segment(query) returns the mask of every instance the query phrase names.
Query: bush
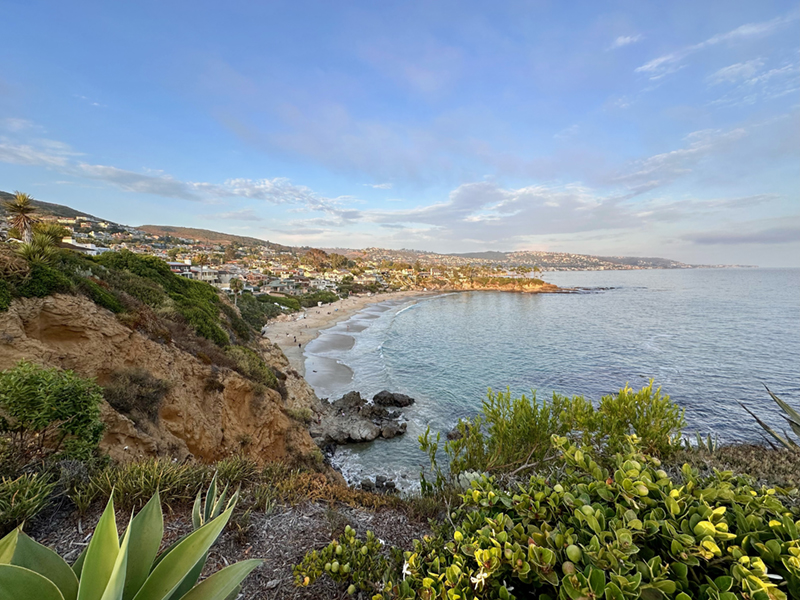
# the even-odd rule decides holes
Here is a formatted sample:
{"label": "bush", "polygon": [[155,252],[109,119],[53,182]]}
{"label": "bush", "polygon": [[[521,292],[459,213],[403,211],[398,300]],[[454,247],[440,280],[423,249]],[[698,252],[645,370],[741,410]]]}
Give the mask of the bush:
{"label": "bush", "polygon": [[22,360],[15,368],[0,373],[0,431],[8,435],[20,454],[28,450],[32,452],[61,453],[78,458],[88,458],[97,447],[103,431],[99,405],[102,400],[101,388],[92,380],[80,377],[71,371],[44,368]]}
{"label": "bush", "polygon": [[333,292],[325,290],[321,290],[321,291],[310,293],[303,295],[298,298],[301,306],[306,307],[312,307],[317,306],[318,302],[322,302],[324,304],[331,303],[339,300],[339,296]]}
{"label": "bush", "polygon": [[124,308],[118,299],[111,293],[90,279],[81,278],[78,283],[78,289],[97,304],[115,313],[123,312]]}
{"label": "bush", "polygon": [[686,464],[676,479],[661,469],[659,459],[641,453],[634,435],[625,453],[614,456],[612,469],[603,469],[588,450],[570,443],[565,437],[553,436],[552,444],[561,459],[548,477],[537,476],[509,491],[498,486],[494,478],[483,476],[474,480],[448,522],[431,536],[415,541],[413,550],[405,552],[402,565],[382,557],[380,545],[359,542],[352,531],[322,550],[309,553],[295,569],[296,583],[306,586],[325,573],[344,584],[350,583],[377,598],[469,599],[500,598],[576,599],[581,598],[707,600],[800,598],[800,510],[782,503],[783,489],[754,488],[750,479],[733,477],[730,472],[717,472],[705,479]]}
{"label": "bush", "polygon": [[0,280],[0,312],[6,311],[9,307],[11,303],[12,299],[11,289],[8,283],[4,280]]}
{"label": "bush", "polygon": [[158,421],[159,410],[163,399],[170,389],[169,382],[155,377],[146,370],[139,368],[118,371],[112,374],[110,381],[104,388],[103,394],[107,402],[116,410],[131,417],[136,422],[146,419],[154,423]]}
{"label": "bush", "polygon": [[[595,446],[609,456],[622,448],[628,434],[633,433],[640,437],[644,448],[650,453],[665,456],[679,447],[678,441],[685,423],[682,410],[661,394],[660,389],[654,391],[652,382],[636,393],[627,386],[617,394],[603,397],[597,409],[583,397],[566,397],[554,393],[551,400],[538,401],[534,392],[530,399],[525,396],[514,400],[508,392],[494,393],[490,390],[481,408],[481,413],[473,418],[460,420],[456,428],[456,439],[445,442],[444,450],[449,460],[450,474],[455,476],[464,471],[507,473],[534,468],[550,457],[552,450],[549,441],[552,435],[569,436]],[[421,447],[430,457],[438,489],[445,484],[446,477],[435,462],[440,440],[427,433],[420,438]],[[423,490],[429,485],[423,474]]]}
{"label": "bush", "polygon": [[246,342],[250,340],[252,336],[252,332],[247,322],[240,316],[235,307],[223,302],[224,303],[220,303],[222,311],[226,316],[234,333],[240,342]]}
{"label": "bush", "polygon": [[258,353],[251,349],[246,347],[237,345],[226,348],[226,354],[235,361],[236,365],[235,369],[240,373],[252,380],[275,390],[279,390],[279,383],[275,374]]}
{"label": "bush", "polygon": [[4,534],[11,529],[31,519],[42,510],[49,500],[55,484],[48,481],[46,477],[35,474],[24,474],[15,479],[0,478],[0,535]]}
{"label": "bush", "polygon": [[35,263],[31,265],[29,276],[16,286],[16,294],[21,297],[37,297],[42,298],[57,293],[67,293],[72,291],[72,285],[69,279],[59,271],[51,267],[41,263]]}
{"label": "bush", "polygon": [[291,309],[297,311],[301,309],[300,301],[295,298],[284,297],[280,296],[273,296],[266,294],[257,296],[257,300],[262,303],[266,303],[274,305],[276,303],[280,305]]}

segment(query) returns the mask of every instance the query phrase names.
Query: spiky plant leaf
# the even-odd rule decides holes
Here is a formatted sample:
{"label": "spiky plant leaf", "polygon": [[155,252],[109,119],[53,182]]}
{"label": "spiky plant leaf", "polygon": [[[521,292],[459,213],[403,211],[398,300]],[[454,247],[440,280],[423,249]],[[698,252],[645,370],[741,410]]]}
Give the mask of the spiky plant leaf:
{"label": "spiky plant leaf", "polygon": [[113,495],[108,503],[104,512],[100,519],[88,547],[81,573],[78,595],[78,600],[100,600],[105,590],[115,565],[119,549],[119,539],[116,525],[113,500]]}
{"label": "spiky plant leaf", "polygon": [[100,600],[122,600],[123,592],[125,586],[131,529],[131,519],[119,548],[115,562],[107,584],[103,594]]}
{"label": "spiky plant leaf", "polygon": [[18,528],[15,548],[11,564],[29,569],[38,573],[50,580],[58,587],[65,600],[73,600],[77,597],[79,582],[75,574],[69,566],[57,553],[33,540]]}
{"label": "spiky plant leaf", "polygon": [[128,556],[127,571],[123,596],[123,600],[132,600],[146,580],[150,572],[163,536],[163,516],[160,501],[160,496],[157,491],[140,512],[133,518],[130,528],[130,547],[135,550]]}
{"label": "spiky plant leaf", "polygon": [[15,528],[0,540],[0,564],[9,564],[13,556],[16,545],[17,537],[20,528]]}
{"label": "spiky plant leaf", "polygon": [[26,568],[3,563],[0,567],[0,598],[18,600],[65,600],[56,585],[51,581],[38,573]]}
{"label": "spiky plant leaf", "polygon": [[739,403],[757,422],[757,423],[775,439],[785,447],[790,450],[792,450],[791,444],[783,437],[763,421],[749,409],[743,404],[740,401]]}
{"label": "spiky plant leaf", "polygon": [[186,575],[209,549],[226,525],[234,508],[230,508],[221,515],[185,538],[159,562],[133,600],[162,600],[169,597],[180,584]]}
{"label": "spiky plant leaf", "polygon": [[243,561],[227,567],[210,576],[183,596],[180,600],[225,600],[254,569],[264,562],[258,559],[252,559]]}

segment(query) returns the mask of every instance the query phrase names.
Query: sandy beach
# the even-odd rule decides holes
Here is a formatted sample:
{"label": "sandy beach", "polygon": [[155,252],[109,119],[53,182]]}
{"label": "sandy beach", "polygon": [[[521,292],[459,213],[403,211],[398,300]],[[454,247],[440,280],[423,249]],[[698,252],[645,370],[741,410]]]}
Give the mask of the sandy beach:
{"label": "sandy beach", "polygon": [[[351,297],[318,307],[307,308],[304,312],[281,316],[267,324],[264,335],[281,348],[294,369],[305,377],[305,359],[303,351],[308,343],[317,337],[320,331],[331,327],[337,323],[347,319],[367,306],[371,304],[394,300],[432,295],[437,292],[403,291],[365,296]],[[347,349],[348,344],[352,346],[353,339],[349,336],[331,336],[330,344],[341,344],[343,349]]]}

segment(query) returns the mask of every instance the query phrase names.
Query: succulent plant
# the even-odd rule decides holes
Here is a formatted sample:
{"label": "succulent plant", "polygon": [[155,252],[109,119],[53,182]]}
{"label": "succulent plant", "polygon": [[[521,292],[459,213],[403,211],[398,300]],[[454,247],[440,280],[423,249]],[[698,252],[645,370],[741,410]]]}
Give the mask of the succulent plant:
{"label": "succulent plant", "polygon": [[206,498],[204,519],[194,532],[182,538],[159,554],[158,550],[163,536],[163,519],[159,495],[155,494],[136,516],[132,516],[121,541],[117,529],[112,496],[86,549],[71,567],[53,551],[31,539],[18,527],[0,541],[0,598],[13,598],[17,600],[167,600],[171,598],[187,600],[224,600],[235,596],[243,579],[263,561],[256,559],[246,560],[224,568],[197,584],[207,552],[228,522],[235,504],[235,497],[220,514],[224,498],[217,498],[215,481]]}
{"label": "succulent plant", "polygon": [[[800,413],[794,409],[787,403],[776,395],[765,385],[767,392],[783,412],[778,414],[786,420],[794,434],[800,438]],[[792,439],[785,430],[782,436],[774,430],[742,403],[740,404],[758,423],[769,435],[790,451],[800,452],[800,445]],[[770,442],[768,438],[765,438],[769,444],[775,446]]]}
{"label": "succulent plant", "polygon": [[[634,436],[629,437],[629,449],[611,458],[612,468],[601,467],[588,449],[570,443],[566,437],[553,436],[552,443],[562,462],[552,476],[557,482],[543,476],[532,476],[528,483],[505,489],[493,478],[484,476],[471,482],[471,488],[461,495],[461,504],[433,534],[415,542],[413,549],[404,553],[402,564],[390,561],[368,532],[366,544],[357,539],[352,530],[323,550],[311,552],[295,570],[297,584],[306,586],[325,572],[344,585],[350,584],[373,594],[373,599],[467,600],[528,598],[571,600],[602,598],[609,600],[783,600],[800,597],[800,509],[780,501],[787,491],[776,488],[754,488],[751,480],[722,471],[705,478],[687,464],[674,479],[662,468],[659,459],[642,453]],[[352,571],[332,573],[321,566],[335,556],[338,547],[345,548],[339,562],[351,564]],[[368,549],[364,561],[352,561],[364,546]]]}

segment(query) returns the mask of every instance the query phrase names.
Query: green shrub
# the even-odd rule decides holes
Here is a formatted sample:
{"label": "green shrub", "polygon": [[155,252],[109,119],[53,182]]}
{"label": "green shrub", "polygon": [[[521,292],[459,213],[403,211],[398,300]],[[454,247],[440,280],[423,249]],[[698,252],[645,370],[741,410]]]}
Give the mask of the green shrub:
{"label": "green shrub", "polygon": [[102,287],[95,282],[89,279],[81,278],[78,283],[78,289],[97,304],[115,313],[123,312],[124,308],[117,298],[113,294]]}
{"label": "green shrub", "polygon": [[660,388],[653,390],[653,381],[636,393],[628,385],[616,395],[603,396],[594,418],[594,427],[608,446],[608,451],[613,453],[621,450],[625,443],[625,436],[634,432],[642,441],[643,449],[648,453],[660,456],[666,456],[677,447],[676,440],[685,426],[684,411],[670,401],[667,395],[662,396]]}
{"label": "green shrub", "polygon": [[36,474],[24,474],[14,479],[8,479],[4,477],[0,480],[0,535],[4,534],[9,530],[31,520],[48,503],[55,484],[48,481],[46,477]]}
{"label": "green shrub", "polygon": [[17,446],[20,453],[25,452],[27,446],[34,445],[36,450],[46,450],[50,453],[61,453],[78,458],[88,458],[97,447],[103,431],[99,405],[102,400],[101,388],[92,380],[83,378],[68,370],[47,369],[22,360],[15,368],[0,373],[0,431],[11,437],[11,444]]}
{"label": "green shrub", "polygon": [[11,288],[9,284],[4,280],[0,280],[0,312],[6,311],[9,307],[11,303],[12,299]]}
{"label": "green shrub", "polygon": [[737,478],[727,471],[704,478],[686,464],[676,479],[661,469],[659,459],[640,453],[637,439],[632,435],[627,452],[614,456],[612,469],[602,468],[589,451],[570,443],[565,437],[552,436],[560,461],[548,476],[537,476],[506,491],[491,476],[475,478],[448,520],[435,534],[414,542],[413,550],[405,552],[402,567],[380,557],[380,546],[359,543],[351,531],[322,550],[309,553],[295,569],[296,583],[306,586],[326,572],[344,584],[350,583],[376,598],[469,599],[498,598],[645,600],[733,600],[740,598],[785,600],[800,597],[800,509],[782,503],[783,489],[754,488],[749,478]]}
{"label": "green shrub", "polygon": [[72,567],[51,550],[31,539],[18,528],[0,541],[0,589],[5,597],[23,600],[68,600],[98,598],[167,600],[171,598],[206,600],[236,597],[242,580],[263,561],[256,559],[246,560],[220,570],[198,584],[209,550],[230,519],[236,500],[229,502],[223,512],[224,496],[219,499],[215,488],[208,494],[202,521],[199,515],[193,532],[167,547],[159,554],[164,532],[163,515],[157,493],[137,516],[132,516],[124,535],[120,538],[116,525],[113,500],[109,502],[95,529],[90,542]]}
{"label": "green shrub", "polygon": [[41,263],[34,263],[31,266],[29,275],[16,288],[17,295],[21,297],[37,297],[42,298],[57,293],[69,293],[72,289],[72,285],[69,279],[63,274],[57,270],[51,267]]}
{"label": "green shrub", "polygon": [[298,298],[298,299],[302,307],[310,307],[317,306],[318,302],[322,302],[324,304],[331,303],[339,300],[339,296],[333,292],[325,290],[314,292],[303,295]]}
{"label": "green shrub", "polygon": [[89,484],[100,497],[108,499],[115,493],[121,507],[127,509],[143,506],[147,499],[158,492],[165,503],[190,502],[196,494],[211,478],[211,471],[207,466],[188,463],[175,463],[165,458],[149,458],[142,460],[109,467],[94,475]]}
{"label": "green shrub", "polygon": [[226,348],[226,354],[235,361],[237,371],[254,381],[276,390],[280,388],[276,375],[259,354],[250,348],[236,345]]}
{"label": "green shrub", "polygon": [[[627,386],[616,395],[603,396],[596,410],[584,397],[566,397],[554,393],[551,400],[539,401],[534,393],[531,397],[512,398],[510,392],[493,393],[490,389],[477,417],[460,420],[457,426],[455,439],[445,442],[444,450],[448,458],[450,474],[455,476],[464,471],[508,473],[536,468],[552,454],[551,435],[570,436],[597,447],[610,456],[624,445],[627,435],[633,433],[640,437],[644,448],[651,453],[664,456],[678,448],[682,428],[685,424],[682,410],[661,394],[660,389],[654,391],[652,382],[636,393]],[[429,430],[420,439],[421,449],[430,456],[437,489],[446,484],[446,475],[439,467],[436,459],[440,436],[432,437]],[[423,489],[428,490],[431,484],[422,474]]]}
{"label": "green shrub", "polygon": [[155,377],[146,370],[139,368],[118,371],[112,374],[109,382],[104,388],[103,393],[106,400],[112,407],[123,414],[131,416],[136,423],[145,418],[153,423],[157,422],[161,402],[170,389],[169,382]]}
{"label": "green shrub", "polygon": [[247,322],[242,318],[234,307],[226,303],[221,303],[220,306],[223,312],[226,316],[234,333],[240,342],[248,342],[252,336],[251,330]]}
{"label": "green shrub", "polygon": [[257,296],[257,300],[262,303],[274,304],[276,303],[280,305],[291,309],[297,311],[301,309],[300,301],[295,298],[284,297],[280,296],[273,296],[266,294]]}
{"label": "green shrub", "polygon": [[158,283],[130,272],[111,269],[106,269],[102,274],[102,278],[113,288],[129,295],[146,305],[154,309],[162,306],[168,297],[164,290]]}

